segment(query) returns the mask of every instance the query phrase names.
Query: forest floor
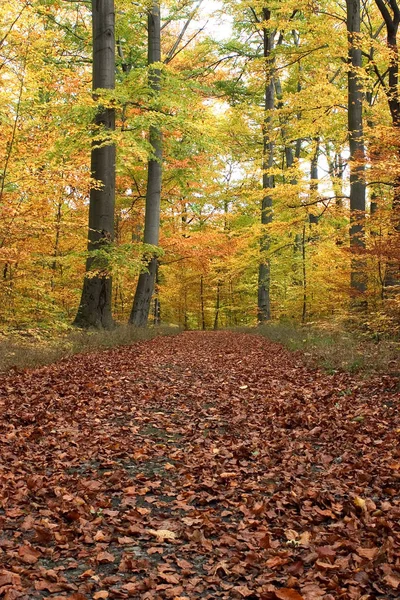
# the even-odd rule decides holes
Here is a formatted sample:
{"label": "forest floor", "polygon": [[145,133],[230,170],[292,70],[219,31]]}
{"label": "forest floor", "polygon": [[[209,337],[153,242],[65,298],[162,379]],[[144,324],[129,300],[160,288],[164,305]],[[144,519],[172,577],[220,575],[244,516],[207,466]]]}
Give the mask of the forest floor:
{"label": "forest floor", "polygon": [[307,367],[300,357],[259,336],[227,332],[194,332],[137,343],[131,346],[78,356],[34,370],[9,374],[0,379],[0,597],[6,599],[100,600],[108,598],[167,599],[354,600],[395,599],[400,597],[400,422],[399,415],[400,379],[382,375],[366,379],[343,373],[328,374]]}

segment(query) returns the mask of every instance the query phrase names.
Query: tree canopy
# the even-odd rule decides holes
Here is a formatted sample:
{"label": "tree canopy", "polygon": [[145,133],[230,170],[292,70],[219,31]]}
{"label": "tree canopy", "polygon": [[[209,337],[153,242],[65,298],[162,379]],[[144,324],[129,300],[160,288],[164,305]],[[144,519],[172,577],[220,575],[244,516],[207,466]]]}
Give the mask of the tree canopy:
{"label": "tree canopy", "polygon": [[[397,32],[400,20],[400,7],[395,0],[252,1],[224,0],[213,3],[213,12],[200,0],[171,0],[159,2],[115,0],[114,86],[95,85],[92,73],[92,2],[77,0],[4,0],[0,7],[0,319],[2,328],[31,326],[63,327],[75,319],[84,282],[100,276],[114,281],[109,300],[110,319],[101,326],[130,319],[137,282],[154,269],[148,298],[149,320],[205,329],[253,324],[270,319],[300,322],[349,320],[375,333],[398,331],[400,319],[400,175],[398,63]],[[107,146],[116,150],[114,224],[106,245],[88,246],[87,222],[91,198],[102,196],[104,181],[89,160],[94,145],[101,149]],[[149,169],[159,170],[159,235],[143,235],[149,212]],[[160,13],[160,53],[150,60],[148,27],[155,10]],[[116,123],[106,131],[100,117],[109,111]],[[88,231],[98,234],[97,225],[91,224]]]}

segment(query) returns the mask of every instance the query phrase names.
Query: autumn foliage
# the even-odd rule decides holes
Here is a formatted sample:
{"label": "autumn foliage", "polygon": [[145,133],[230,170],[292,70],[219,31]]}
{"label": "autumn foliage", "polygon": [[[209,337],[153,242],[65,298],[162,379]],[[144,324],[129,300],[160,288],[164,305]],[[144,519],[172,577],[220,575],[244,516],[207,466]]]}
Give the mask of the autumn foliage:
{"label": "autumn foliage", "polygon": [[[287,2],[272,9],[268,23],[261,21],[257,2],[252,9],[227,1],[223,5],[230,24],[222,40],[215,21],[203,30],[205,16],[190,5],[167,4],[162,39],[162,87],[156,104],[148,82],[145,47],[146,7],[117,0],[117,90],[91,97],[91,14],[84,2],[6,0],[0,8],[0,320],[2,327],[63,327],[74,319],[79,301],[85,263],[89,190],[95,183],[90,176],[90,147],[94,135],[93,118],[99,104],[115,108],[117,125],[114,138],[117,149],[117,200],[114,242],[109,259],[114,281],[112,311],[117,322],[128,319],[137,279],[151,250],[142,246],[147,161],[151,153],[147,131],[154,125],[163,132],[164,148],[161,232],[157,292],[162,321],[190,328],[207,328],[254,324],[257,313],[257,275],[260,261],[267,261],[271,268],[270,296],[273,319],[302,322],[325,320],[343,322],[354,303],[354,291],[349,287],[353,256],[349,249],[349,175],[346,94],[348,68],[345,17],[328,0],[320,5]],[[362,79],[364,98],[365,173],[367,188],[367,214],[358,215],[365,228],[365,247],[359,256],[368,286],[361,303],[365,310],[355,314],[355,321],[374,334],[398,331],[398,301],[396,278],[399,260],[398,218],[392,208],[400,170],[397,131],[391,119],[388,103],[387,70],[393,61],[381,25],[382,18],[374,2],[366,2],[359,41],[363,54]],[[270,59],[274,69],[275,105],[266,116],[263,110],[265,63],[260,46],[260,35],[265,29],[278,32]],[[269,124],[268,140],[274,151],[268,174],[274,181],[269,193],[273,204],[273,221],[261,226],[263,139],[266,118]],[[268,235],[268,250],[260,257],[260,241]]]}

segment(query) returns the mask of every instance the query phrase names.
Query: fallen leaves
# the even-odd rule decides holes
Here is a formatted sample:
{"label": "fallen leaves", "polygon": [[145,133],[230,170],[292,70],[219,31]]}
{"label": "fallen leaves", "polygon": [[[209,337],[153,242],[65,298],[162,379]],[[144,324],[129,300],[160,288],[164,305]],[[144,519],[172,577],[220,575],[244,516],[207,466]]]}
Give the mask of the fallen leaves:
{"label": "fallen leaves", "polygon": [[304,600],[304,597],[301,595],[296,591],[292,589],[284,588],[281,589],[276,591],[275,592],[276,597],[280,600]]}
{"label": "fallen leaves", "polygon": [[256,336],[227,333],[187,333],[67,361],[32,372],[16,374],[0,383],[0,498],[3,509],[0,513],[0,557],[4,568],[0,573],[0,596],[8,600],[49,597],[53,600],[114,600],[119,598],[233,600],[243,598],[269,600],[366,600],[373,597],[397,600],[400,586],[399,514],[398,385],[392,378],[360,381],[346,374],[330,376],[307,369],[296,356]]}
{"label": "fallen leaves", "polygon": [[170,540],[174,540],[178,537],[177,536],[174,532],[167,530],[162,529],[156,530],[149,529],[149,533],[154,536],[158,539],[158,541]]}
{"label": "fallen leaves", "polygon": [[38,560],[40,556],[40,552],[34,549],[30,546],[21,546],[18,551],[18,555],[21,560],[25,563],[30,564],[35,564]]}

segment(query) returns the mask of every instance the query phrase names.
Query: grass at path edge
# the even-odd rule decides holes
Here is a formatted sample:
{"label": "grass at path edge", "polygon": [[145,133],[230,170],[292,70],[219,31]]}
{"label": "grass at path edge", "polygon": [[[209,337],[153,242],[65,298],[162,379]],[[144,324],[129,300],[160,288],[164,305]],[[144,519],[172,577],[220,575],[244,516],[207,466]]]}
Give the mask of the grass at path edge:
{"label": "grass at path edge", "polygon": [[129,345],[135,342],[152,339],[159,336],[176,335],[182,330],[177,327],[165,326],[154,328],[140,329],[127,325],[121,325],[112,330],[83,330],[72,328],[64,333],[52,334],[45,333],[38,329],[32,329],[25,331],[17,331],[5,334],[0,339],[0,373],[5,373],[13,369],[33,368],[54,363],[60,360],[77,354],[109,349],[114,347]]}
{"label": "grass at path edge", "polygon": [[387,339],[374,340],[355,333],[347,332],[340,329],[330,330],[315,326],[297,326],[289,324],[269,323],[247,331],[255,334],[259,334],[274,342],[280,343],[291,351],[300,351],[306,363],[312,366],[319,366],[331,373],[338,371],[344,371],[352,373],[362,373],[371,374],[376,373],[400,376],[400,341]]}

